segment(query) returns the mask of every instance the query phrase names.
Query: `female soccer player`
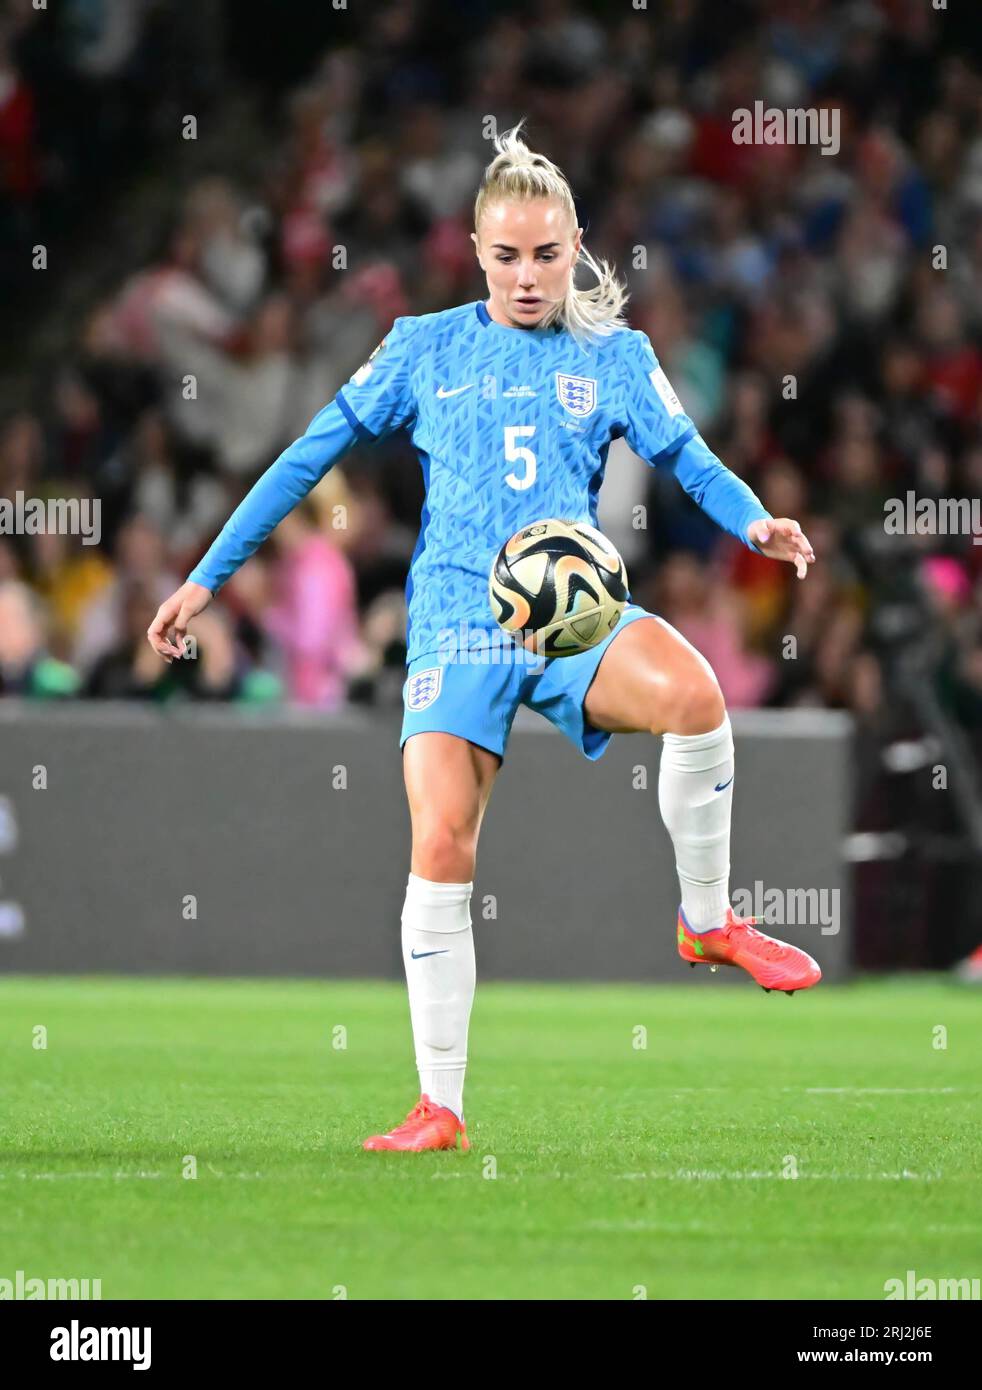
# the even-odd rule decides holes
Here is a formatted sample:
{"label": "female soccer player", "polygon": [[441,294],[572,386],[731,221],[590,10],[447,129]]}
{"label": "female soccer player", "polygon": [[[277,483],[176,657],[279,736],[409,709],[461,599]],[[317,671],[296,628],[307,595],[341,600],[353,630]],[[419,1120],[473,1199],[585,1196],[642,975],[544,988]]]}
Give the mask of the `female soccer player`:
{"label": "female soccer player", "polygon": [[[719,525],[765,556],[794,563],[802,579],[815,555],[796,520],[770,517],[751,490],[712,454],[683,410],[643,333],[627,328],[621,313],[627,294],[610,269],[583,248],[570,187],[559,169],[520,140],[520,125],[499,139],[476,198],[474,240],[489,299],[418,317],[400,317],[375,352],[258,481],[184,585],[160,607],[147,638],[165,659],[179,658],[188,624],[269,533],[354,443],[408,428],[422,465],[427,496],[408,580],[408,664],[401,743],[412,830],[412,855],[402,919],[402,943],[422,1097],[402,1125],[365,1141],[365,1149],[424,1150],[468,1146],[462,1100],[475,969],[470,909],[479,828],[518,705],[527,704],[553,722],[592,760],[602,755],[612,733],[639,732],[663,736],[658,803],[674,847],[682,895],[677,927],[680,956],[687,962],[741,966],[766,989],[802,990],[820,980],[820,969],[807,953],[764,935],[733,914],[728,895],[730,822],[735,760],[730,724],[718,684],[707,661],[663,619],[629,603],[613,633],[588,652],[540,663],[454,661],[446,634],[498,635],[486,595],[490,565],[501,544],[530,521],[550,517],[596,522],[596,504],[611,439],[622,435],[640,457],[674,472],[683,487]],[[599,282],[589,291],[574,286],[574,268],[583,260]]]}

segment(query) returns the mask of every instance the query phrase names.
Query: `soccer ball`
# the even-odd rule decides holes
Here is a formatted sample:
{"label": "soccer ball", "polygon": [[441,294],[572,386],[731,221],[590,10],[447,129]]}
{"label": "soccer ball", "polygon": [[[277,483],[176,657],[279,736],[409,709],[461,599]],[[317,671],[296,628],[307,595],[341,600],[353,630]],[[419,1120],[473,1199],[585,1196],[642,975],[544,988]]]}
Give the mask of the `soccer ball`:
{"label": "soccer ball", "polygon": [[597,530],[585,522],[548,519],[527,525],[508,540],[495,558],[489,580],[489,593],[492,611],[499,626],[528,650],[547,657],[571,656],[593,647],[614,629],[626,604],[628,589],[626,570],[618,550]]}

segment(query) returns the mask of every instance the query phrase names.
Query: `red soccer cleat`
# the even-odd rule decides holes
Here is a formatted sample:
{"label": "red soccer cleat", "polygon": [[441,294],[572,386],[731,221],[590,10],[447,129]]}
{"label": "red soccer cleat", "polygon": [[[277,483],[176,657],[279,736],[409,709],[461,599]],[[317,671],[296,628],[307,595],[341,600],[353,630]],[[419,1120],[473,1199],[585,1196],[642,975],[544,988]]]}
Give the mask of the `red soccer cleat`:
{"label": "red soccer cleat", "polygon": [[982,984],[982,944],[966,958],[958,963],[953,968],[958,978],[966,982],[974,984]]}
{"label": "red soccer cleat", "polygon": [[374,1135],[364,1141],[364,1150],[417,1151],[456,1149],[458,1132],[461,1138],[461,1149],[466,1152],[470,1146],[464,1122],[451,1110],[436,1104],[424,1093],[404,1122],[386,1134]]}
{"label": "red soccer cleat", "polygon": [[678,922],[678,948],[680,956],[692,966],[701,963],[715,968],[721,965],[738,966],[746,970],[765,991],[780,989],[790,994],[817,984],[821,978],[821,970],[815,960],[803,950],[761,933],[752,925],[757,919],[752,917],[745,919],[736,917],[732,908],[727,908],[725,926],[701,933],[693,933],[680,907]]}

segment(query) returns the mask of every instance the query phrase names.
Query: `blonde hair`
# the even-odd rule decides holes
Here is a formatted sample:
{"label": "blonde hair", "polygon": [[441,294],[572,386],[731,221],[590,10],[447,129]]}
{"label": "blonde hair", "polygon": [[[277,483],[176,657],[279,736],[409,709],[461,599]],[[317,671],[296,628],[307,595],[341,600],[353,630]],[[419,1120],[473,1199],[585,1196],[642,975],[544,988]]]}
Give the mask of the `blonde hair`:
{"label": "blonde hair", "polygon": [[[572,192],[563,172],[545,156],[532,151],[520,137],[523,120],[494,140],[496,155],[485,169],[475,203],[474,216],[475,229],[480,236],[480,221],[490,204],[502,201],[530,201],[544,197],[557,201],[568,215],[571,227],[576,228],[577,218]],[[584,344],[628,327],[623,312],[628,296],[626,287],[606,261],[598,261],[582,246],[572,269],[565,297],[543,322],[559,321],[579,343]],[[592,289],[580,289],[575,286],[576,269],[583,262],[596,277],[598,283]]]}

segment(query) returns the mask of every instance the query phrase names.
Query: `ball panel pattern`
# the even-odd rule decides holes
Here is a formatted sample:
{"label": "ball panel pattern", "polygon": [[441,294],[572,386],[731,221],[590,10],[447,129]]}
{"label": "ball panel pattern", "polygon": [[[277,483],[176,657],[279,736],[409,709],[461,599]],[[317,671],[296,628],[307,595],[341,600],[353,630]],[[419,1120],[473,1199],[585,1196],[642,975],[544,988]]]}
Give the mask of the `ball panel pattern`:
{"label": "ball panel pattern", "polygon": [[628,587],[624,562],[611,542],[588,523],[549,519],[532,523],[512,536],[498,552],[488,584],[492,611],[500,626],[532,649],[549,656],[571,655],[589,648],[613,630],[627,601]]}

